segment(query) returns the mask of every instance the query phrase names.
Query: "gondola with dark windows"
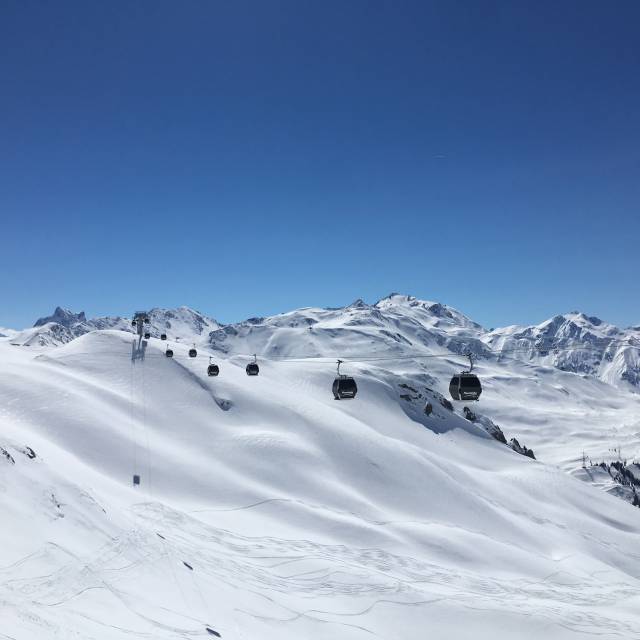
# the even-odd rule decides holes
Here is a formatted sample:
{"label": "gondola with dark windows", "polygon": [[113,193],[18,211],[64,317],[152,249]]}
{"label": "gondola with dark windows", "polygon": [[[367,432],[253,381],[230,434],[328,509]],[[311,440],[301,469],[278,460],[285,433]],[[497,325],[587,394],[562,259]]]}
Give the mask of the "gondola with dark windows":
{"label": "gondola with dark windows", "polygon": [[218,364],[212,363],[212,359],[213,358],[209,357],[209,364],[207,370],[207,375],[211,377],[214,376],[218,376],[220,371]]}
{"label": "gondola with dark windows", "polygon": [[148,331],[144,333],[144,338],[148,340],[151,336],[150,331],[149,333]]}
{"label": "gondola with dark windows", "polygon": [[248,376],[255,376],[259,375],[259,367],[257,363],[257,357],[254,353],[254,361],[246,365],[246,372]]}
{"label": "gondola with dark windows", "polygon": [[168,346],[165,352],[165,356],[169,358],[172,358],[174,354],[173,350]]}
{"label": "gondola with dark windows", "polygon": [[190,348],[188,354],[190,358],[194,358],[197,357],[197,351],[194,344],[192,348]]}
{"label": "gondola with dark windows", "polygon": [[162,341],[166,341],[167,339],[167,335],[166,333],[162,333],[160,337],[160,338]]}
{"label": "gondola with dark windows", "polygon": [[333,395],[335,400],[350,399],[354,399],[358,391],[356,382],[354,378],[340,373],[340,366],[343,362],[340,360],[337,361],[337,375],[333,382],[332,389]]}
{"label": "gondola with dark windows", "polygon": [[450,382],[449,389],[452,399],[459,401],[478,401],[482,391],[482,387],[479,378],[472,372],[473,368],[473,354],[468,354],[470,362],[470,367],[468,371],[464,371],[458,374],[453,376]]}

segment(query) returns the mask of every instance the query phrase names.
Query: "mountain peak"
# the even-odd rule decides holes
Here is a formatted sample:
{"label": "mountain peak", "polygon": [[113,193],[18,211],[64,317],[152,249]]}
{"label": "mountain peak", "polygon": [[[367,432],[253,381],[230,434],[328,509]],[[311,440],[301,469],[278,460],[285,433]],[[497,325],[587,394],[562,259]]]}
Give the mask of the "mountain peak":
{"label": "mountain peak", "polygon": [[416,300],[415,296],[404,294],[397,292],[393,292],[388,295],[380,299],[377,304],[385,302],[402,303],[407,303]]}
{"label": "mountain peak", "polygon": [[577,319],[588,322],[596,326],[597,326],[603,323],[603,320],[595,316],[589,316],[583,312],[576,310],[571,311],[571,312],[563,314],[562,318],[563,317],[568,320],[573,320]]}
{"label": "mountain peak", "polygon": [[360,298],[358,298],[346,307],[344,308],[349,309],[360,309],[369,308],[370,306]]}
{"label": "mountain peak", "polygon": [[84,312],[76,313],[68,309],[57,306],[54,311],[54,313],[50,316],[39,318],[34,325],[34,327],[42,326],[49,323],[53,322],[61,325],[67,327],[86,321],[86,317]]}

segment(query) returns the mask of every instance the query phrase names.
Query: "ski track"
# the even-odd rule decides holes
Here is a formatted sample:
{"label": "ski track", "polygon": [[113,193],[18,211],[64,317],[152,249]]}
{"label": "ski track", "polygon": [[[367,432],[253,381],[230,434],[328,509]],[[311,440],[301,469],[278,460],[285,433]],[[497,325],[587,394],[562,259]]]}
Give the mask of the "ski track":
{"label": "ski track", "polygon": [[[145,614],[132,603],[137,599],[127,593],[127,584],[134,581],[140,565],[158,565],[163,557],[163,549],[153,539],[155,530],[181,532],[167,537],[173,558],[197,558],[193,569],[206,580],[226,584],[238,591],[256,594],[290,613],[284,617],[269,616],[244,608],[236,608],[245,615],[286,625],[302,618],[321,624],[345,625],[379,637],[364,621],[374,609],[389,607],[428,607],[446,600],[466,609],[502,612],[507,608],[523,618],[544,615],[550,622],[574,633],[639,638],[639,630],[606,616],[588,612],[637,595],[637,586],[622,583],[608,584],[605,592],[597,582],[561,572],[538,581],[510,580],[482,577],[423,562],[414,557],[392,554],[380,549],[360,549],[314,543],[309,540],[283,540],[264,537],[246,537],[213,527],[156,504],[137,505],[134,516],[145,524],[146,533],[132,531],[124,538],[109,543],[90,561],[76,557],[67,549],[60,550],[72,560],[52,574],[35,578],[3,581],[1,599],[6,607],[29,600],[34,608],[31,615],[39,619],[46,619],[45,608],[60,607],[73,608],[73,602],[94,590],[105,590],[136,616],[153,625],[158,630],[181,638],[195,633],[197,629],[171,626]],[[325,603],[324,607],[313,606],[296,609],[279,601],[279,596],[292,594],[301,602]],[[278,569],[295,564],[303,567],[311,563],[323,567],[284,576]],[[365,604],[338,611],[329,606],[342,596]],[[133,629],[108,624],[103,626],[131,637],[147,637]],[[6,572],[18,564],[23,566],[38,557],[36,552],[1,571]],[[342,622],[347,619],[363,618],[362,624]],[[554,585],[553,578],[563,576],[562,585]],[[142,555],[139,550],[150,547],[154,550]],[[104,624],[88,616],[87,620],[97,625]],[[283,560],[273,564],[264,560]]]}

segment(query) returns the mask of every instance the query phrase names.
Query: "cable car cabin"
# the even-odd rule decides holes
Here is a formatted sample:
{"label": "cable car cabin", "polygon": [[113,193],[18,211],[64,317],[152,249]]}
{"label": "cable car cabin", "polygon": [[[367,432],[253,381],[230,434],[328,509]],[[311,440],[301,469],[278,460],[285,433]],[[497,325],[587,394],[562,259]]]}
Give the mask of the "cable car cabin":
{"label": "cable car cabin", "polygon": [[133,327],[137,326],[137,320],[135,319],[134,318],[131,322],[131,326]]}
{"label": "cable car cabin", "polygon": [[150,332],[145,332],[144,337],[146,339],[150,339],[151,335]]}
{"label": "cable car cabin", "polygon": [[191,348],[188,353],[188,354],[190,358],[194,358],[197,357],[197,351],[195,348]]}
{"label": "cable car cabin", "polygon": [[450,393],[453,399],[462,401],[467,400],[478,400],[482,392],[482,388],[479,378],[474,374],[468,372],[464,372],[452,377],[449,387]]}
{"label": "cable car cabin", "polygon": [[332,388],[334,399],[338,400],[343,399],[350,399],[355,398],[357,391],[357,386],[354,378],[346,375],[340,375],[334,379]]}
{"label": "cable car cabin", "polygon": [[167,335],[166,333],[162,333],[160,337],[160,339],[164,341],[167,340]]}
{"label": "cable car cabin", "polygon": [[167,349],[165,353],[166,357],[171,358],[173,357],[174,353],[172,349]]}
{"label": "cable car cabin", "polygon": [[259,373],[259,367],[257,363],[248,363],[246,367],[246,371],[247,375],[252,376],[257,376]]}
{"label": "cable car cabin", "polygon": [[210,364],[208,367],[207,372],[208,376],[218,376],[219,374],[219,366],[215,364]]}

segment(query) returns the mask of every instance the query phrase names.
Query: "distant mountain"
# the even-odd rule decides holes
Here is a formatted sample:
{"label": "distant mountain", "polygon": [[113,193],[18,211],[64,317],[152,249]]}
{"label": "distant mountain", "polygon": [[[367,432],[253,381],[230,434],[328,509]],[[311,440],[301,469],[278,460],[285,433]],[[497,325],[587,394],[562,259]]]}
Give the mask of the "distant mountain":
{"label": "distant mountain", "polygon": [[[133,332],[130,318],[111,316],[87,319],[84,312],[76,313],[58,306],[52,315],[38,319],[32,328],[12,333],[11,338],[12,343],[27,346],[37,346],[44,347],[61,345],[92,331],[110,329]],[[172,339],[182,339],[186,342],[199,341],[202,335],[206,336],[221,326],[216,321],[198,312],[186,307],[175,309],[164,309],[154,308],[147,313],[150,321],[146,328],[153,338],[165,333]]]}
{"label": "distant mountain", "polygon": [[69,328],[75,325],[86,322],[85,312],[81,312],[77,314],[65,308],[57,307],[51,316],[40,318],[35,322],[34,327],[40,327],[52,323],[58,324]]}
{"label": "distant mountain", "polygon": [[493,330],[485,336],[484,341],[493,349],[508,351],[518,349],[518,358],[553,366],[561,370],[592,376],[611,384],[640,387],[640,330],[636,328],[622,329],[597,318],[576,312],[558,315],[538,325],[526,326],[513,326]]}
{"label": "distant mountain", "polygon": [[[538,325],[525,326],[515,325],[488,331],[455,308],[438,302],[421,300],[411,296],[394,293],[370,305],[360,299],[340,308],[304,308],[268,317],[253,317],[241,322],[223,325],[212,318],[187,307],[150,310],[148,330],[153,338],[167,333],[168,339],[205,346],[224,354],[258,354],[264,357],[350,357],[362,355],[388,357],[426,356],[449,351],[454,355],[474,354],[480,360],[506,356],[592,377],[633,391],[640,388],[640,327],[623,329],[579,312],[558,315]],[[119,317],[86,318],[85,314],[57,307],[52,315],[38,319],[33,328],[14,334],[11,339],[12,343],[32,346],[61,345],[95,329],[132,330],[130,319]]]}
{"label": "distant mountain", "polygon": [[342,308],[305,308],[265,318],[252,318],[243,322],[226,325],[210,334],[210,347],[224,353],[258,353],[268,357],[283,356],[346,357],[365,354],[372,356],[406,356],[418,354],[425,355],[447,349],[458,355],[470,351],[478,355],[490,356],[489,351],[481,339],[484,333],[483,328],[455,309],[439,303],[419,300],[411,296],[393,294],[372,305],[367,304],[360,299]]}

